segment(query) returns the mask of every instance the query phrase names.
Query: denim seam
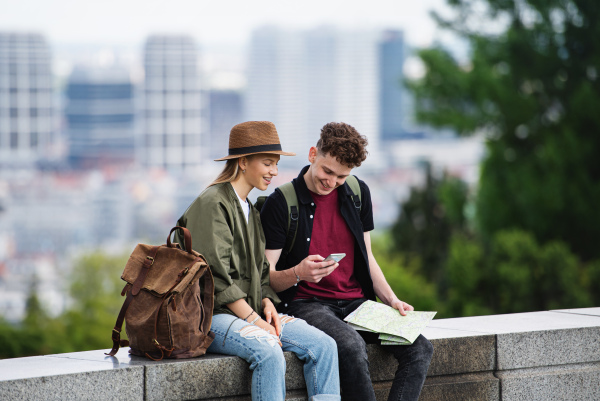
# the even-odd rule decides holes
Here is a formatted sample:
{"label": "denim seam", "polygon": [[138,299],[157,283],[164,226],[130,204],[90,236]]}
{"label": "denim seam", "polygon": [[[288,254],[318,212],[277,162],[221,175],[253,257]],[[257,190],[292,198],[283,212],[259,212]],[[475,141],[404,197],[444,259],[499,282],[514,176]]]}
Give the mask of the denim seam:
{"label": "denim seam", "polygon": [[[403,394],[403,392],[405,387],[406,377],[408,372],[409,364],[407,363],[404,368],[402,373],[402,378],[403,382],[401,388],[401,390],[396,399],[397,401],[401,401]],[[412,360],[412,356],[414,352],[414,348],[410,346],[409,351],[409,356],[408,360]]]}
{"label": "denim seam", "polygon": [[[258,363],[262,361],[257,357],[257,353],[251,348],[253,347],[247,347],[245,342],[240,340],[239,338],[231,336],[232,337],[229,337],[230,341],[236,342],[237,343],[252,355],[252,357],[256,359],[256,363]],[[215,335],[218,335],[223,337],[223,334],[219,333],[220,332],[215,332]],[[240,335],[239,337],[244,339],[247,341],[251,341]]]}
{"label": "denim seam", "polygon": [[296,342],[289,340],[284,340],[282,337],[281,341],[295,346],[307,352],[306,353],[310,357],[313,362],[314,367],[312,370],[313,379],[314,385],[314,389],[313,389],[316,396],[318,393],[318,388],[319,386],[318,381],[318,377],[316,373],[317,369],[317,365],[318,361],[314,354],[310,350],[305,347],[302,346]]}

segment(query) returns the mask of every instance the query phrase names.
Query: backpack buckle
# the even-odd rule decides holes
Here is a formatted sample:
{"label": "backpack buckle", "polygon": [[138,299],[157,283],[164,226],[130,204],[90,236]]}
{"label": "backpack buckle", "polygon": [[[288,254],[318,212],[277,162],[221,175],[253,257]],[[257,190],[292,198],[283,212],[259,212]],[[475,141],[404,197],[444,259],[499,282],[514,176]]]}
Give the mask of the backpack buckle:
{"label": "backpack buckle", "polygon": [[299,216],[298,210],[297,210],[296,206],[292,206],[291,208],[290,219],[296,221],[298,220]]}

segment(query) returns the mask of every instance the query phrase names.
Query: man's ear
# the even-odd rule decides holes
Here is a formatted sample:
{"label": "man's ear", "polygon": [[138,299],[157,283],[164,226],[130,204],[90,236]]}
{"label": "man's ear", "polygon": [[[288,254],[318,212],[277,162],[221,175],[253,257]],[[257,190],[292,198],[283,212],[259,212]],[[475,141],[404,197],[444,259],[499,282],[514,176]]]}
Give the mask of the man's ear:
{"label": "man's ear", "polygon": [[318,152],[317,148],[313,146],[313,147],[310,148],[308,157],[308,161],[312,164],[315,160],[317,156]]}

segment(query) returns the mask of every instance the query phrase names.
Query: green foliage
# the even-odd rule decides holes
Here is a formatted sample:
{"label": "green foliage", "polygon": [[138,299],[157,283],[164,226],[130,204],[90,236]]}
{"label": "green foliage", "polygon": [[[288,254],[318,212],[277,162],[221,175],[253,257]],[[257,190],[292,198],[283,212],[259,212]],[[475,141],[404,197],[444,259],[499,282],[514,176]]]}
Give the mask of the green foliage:
{"label": "green foliage", "polygon": [[0,342],[4,345],[0,349],[0,358],[7,358],[108,348],[112,346],[110,338],[112,328],[123,301],[119,294],[123,285],[120,276],[127,260],[124,256],[113,257],[99,253],[84,256],[75,263],[70,279],[71,306],[63,313],[52,319],[39,300],[37,294],[37,280],[33,279],[26,305],[26,315],[20,325],[12,325],[0,319]]}
{"label": "green foliage", "polygon": [[596,0],[449,0],[448,4],[456,12],[445,18],[433,13],[439,24],[465,40],[470,48],[469,60],[460,62],[440,45],[418,52],[426,71],[422,78],[405,82],[415,95],[417,118],[422,122],[440,128],[449,128],[461,135],[485,134],[487,151],[481,167],[475,200],[470,200],[465,184],[445,178],[434,180],[429,173],[424,188],[415,188],[401,208],[400,218],[392,228],[393,243],[390,247],[404,263],[394,267],[397,274],[416,275],[432,283],[447,315],[458,316],[592,306],[600,304],[600,207],[600,164],[597,159],[600,144],[600,50],[596,40],[600,35],[600,3]]}
{"label": "green foliage", "polygon": [[[600,289],[600,263],[582,263],[565,242],[559,241],[538,242],[531,232],[517,229],[499,230],[489,240],[485,240],[474,231],[467,215],[471,203],[466,185],[455,178],[445,177],[437,181],[430,177],[424,189],[413,188],[411,195],[401,210],[409,216],[401,216],[390,231],[391,235],[377,247],[384,249],[385,257],[376,256],[394,290],[409,302],[426,298],[428,307],[438,311],[437,317],[466,316],[594,306],[594,300],[597,306]],[[443,211],[442,217],[448,233],[443,242],[432,240],[441,236],[424,235],[411,224],[411,215],[432,215],[435,208]],[[435,219],[423,219],[422,232],[432,232],[438,230]],[[425,268],[424,263],[429,260],[428,253],[438,254],[436,270]],[[414,245],[430,241],[428,248]],[[406,241],[406,236],[416,236]]]}
{"label": "green foliage", "polygon": [[466,316],[485,315],[493,313],[493,309],[488,306],[489,291],[487,278],[489,274],[486,270],[483,248],[478,243],[461,234],[455,234],[451,239],[446,269],[448,280],[447,305],[450,316]]}
{"label": "green foliage", "polygon": [[407,265],[405,257],[391,249],[392,241],[389,232],[373,238],[372,243],[372,247],[378,263],[387,281],[397,296],[412,305],[416,310],[427,311],[438,311],[437,317],[443,316],[444,312],[440,308],[440,304],[436,290],[436,286],[419,273],[420,267],[416,258],[412,258],[413,265]]}
{"label": "green foliage", "polygon": [[116,320],[117,315],[123,302],[120,292],[124,284],[120,277],[127,260],[124,256],[112,257],[96,253],[82,257],[73,273],[70,289],[70,294],[73,301],[72,305],[63,316],[65,326],[70,334],[70,346],[75,350],[90,350],[113,346],[110,342],[110,332]]}
{"label": "green foliage", "polygon": [[[488,153],[482,165],[477,202],[477,221],[480,232],[488,242],[500,230],[518,228],[532,233],[541,244],[554,240],[563,242],[585,261],[600,258],[600,248],[596,243],[600,235],[600,166],[596,156],[600,150],[600,136],[595,134],[600,130],[600,50],[596,40],[600,35],[600,3],[596,0],[526,0],[522,1],[472,0],[452,0],[448,3],[457,12],[450,19],[435,16],[441,26],[462,37],[469,43],[471,52],[468,63],[460,63],[440,46],[420,51],[420,56],[426,68],[425,77],[407,83],[416,96],[417,119],[434,126],[451,128],[464,135],[482,132],[488,135]],[[489,27],[496,27],[498,32],[485,31]]]}
{"label": "green foliage", "polygon": [[588,265],[585,272],[585,284],[589,287],[593,305],[600,306],[600,260],[596,260]]}
{"label": "green foliage", "polygon": [[455,178],[445,176],[440,179],[433,177],[430,166],[426,164],[426,182],[424,188],[412,188],[409,198],[401,207],[399,218],[391,228],[392,237],[396,248],[404,255],[404,264],[416,263],[413,259],[418,260],[417,264],[421,266],[423,274],[437,284],[441,284],[443,277],[443,267],[447,254],[448,244],[452,229],[463,230],[466,226],[466,220],[464,210],[467,203],[468,191],[467,186],[461,181]]}
{"label": "green foliage", "polygon": [[[554,241],[540,246],[529,232],[517,230],[499,231],[494,237],[488,250],[475,240],[457,236],[452,238],[447,268],[450,289],[448,299],[449,306],[453,315],[462,316],[497,313],[509,313],[568,308],[588,307],[593,305],[594,284],[586,281],[586,268],[563,242]],[[591,275],[599,274],[594,269],[588,269]]]}

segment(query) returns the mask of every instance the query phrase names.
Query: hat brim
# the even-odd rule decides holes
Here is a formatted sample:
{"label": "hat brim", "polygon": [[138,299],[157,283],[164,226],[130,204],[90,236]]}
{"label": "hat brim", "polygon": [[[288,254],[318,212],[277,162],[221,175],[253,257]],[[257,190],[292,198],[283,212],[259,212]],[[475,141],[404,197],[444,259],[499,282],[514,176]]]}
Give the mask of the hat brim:
{"label": "hat brim", "polygon": [[276,154],[286,156],[296,156],[296,153],[292,152],[278,151],[259,151],[257,152],[252,152],[243,154],[235,155],[229,155],[218,159],[214,159],[214,161],[223,161],[231,159],[235,159],[238,158],[255,154]]}

